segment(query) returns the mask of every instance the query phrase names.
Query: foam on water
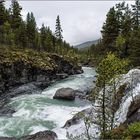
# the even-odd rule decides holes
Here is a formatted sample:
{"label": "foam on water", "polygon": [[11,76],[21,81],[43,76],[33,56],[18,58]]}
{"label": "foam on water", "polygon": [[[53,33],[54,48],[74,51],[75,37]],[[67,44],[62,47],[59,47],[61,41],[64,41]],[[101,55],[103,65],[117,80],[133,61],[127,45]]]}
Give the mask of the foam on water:
{"label": "foam on water", "polygon": [[82,74],[71,76],[68,78],[58,82],[54,84],[48,88],[44,90],[42,94],[23,95],[11,99],[11,101],[8,105],[14,108],[16,112],[14,113],[12,117],[0,117],[0,135],[3,136],[14,136],[19,137],[24,135],[33,134],[39,131],[48,130],[52,130],[56,132],[58,136],[59,139],[63,139],[66,138],[66,130],[62,128],[66,121],[71,118],[76,113],[84,109],[89,108],[89,104],[88,102],[83,100],[67,101],[58,100],[52,99],[53,95],[55,94],[56,90],[61,88],[64,87],[69,87],[75,89],[81,90],[83,91],[93,86],[93,78],[95,74],[95,73],[94,69],[83,67],[84,73]]}
{"label": "foam on water", "polygon": [[32,132],[29,134],[34,134],[40,131],[41,130],[42,131],[49,130],[45,128],[47,127],[44,127],[40,125],[37,126],[35,126],[31,127]]}
{"label": "foam on water", "polygon": [[67,81],[63,82],[65,81],[61,81],[57,83],[56,83],[52,86],[44,90],[42,94],[47,94],[48,97],[53,98],[54,95],[57,90],[61,88],[65,88],[69,87],[73,89],[78,90],[84,91],[89,88],[92,88],[93,86],[93,79],[95,75],[95,70],[94,70],[91,68],[84,67],[84,69],[83,67],[84,73],[82,74],[72,76],[65,80]]}

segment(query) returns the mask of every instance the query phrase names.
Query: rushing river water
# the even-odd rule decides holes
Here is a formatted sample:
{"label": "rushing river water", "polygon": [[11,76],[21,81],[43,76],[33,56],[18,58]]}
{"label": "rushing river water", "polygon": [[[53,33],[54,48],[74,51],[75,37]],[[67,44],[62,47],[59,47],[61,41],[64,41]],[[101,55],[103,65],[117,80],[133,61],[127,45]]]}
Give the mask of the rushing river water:
{"label": "rushing river water", "polygon": [[35,133],[39,131],[50,130],[52,130],[57,133],[59,139],[63,139],[66,138],[66,130],[62,128],[65,123],[68,119],[72,118],[73,114],[84,109],[89,107],[91,105],[88,101],[77,99],[74,101],[69,101],[57,100],[53,99],[53,96],[58,89],[65,87],[69,87],[75,89],[82,90],[80,91],[85,91],[88,89],[93,87],[93,81],[95,74],[95,70],[91,68],[87,67],[83,67],[84,73],[82,74],[70,76],[69,78],[57,82],[46,89],[40,94],[24,95],[13,98],[11,100],[9,104],[12,108],[14,108],[16,112],[10,117],[0,117],[0,136],[10,136],[8,137],[14,136],[19,137],[21,136]]}

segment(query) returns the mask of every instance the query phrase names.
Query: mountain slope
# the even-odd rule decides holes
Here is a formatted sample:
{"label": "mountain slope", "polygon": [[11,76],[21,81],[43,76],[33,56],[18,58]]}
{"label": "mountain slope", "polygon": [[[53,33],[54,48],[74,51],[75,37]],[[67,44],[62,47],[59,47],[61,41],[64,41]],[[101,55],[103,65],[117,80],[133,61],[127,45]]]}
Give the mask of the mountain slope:
{"label": "mountain slope", "polygon": [[97,44],[99,40],[98,38],[98,40],[90,41],[85,42],[75,46],[73,47],[76,48],[80,49],[88,47],[94,44]]}

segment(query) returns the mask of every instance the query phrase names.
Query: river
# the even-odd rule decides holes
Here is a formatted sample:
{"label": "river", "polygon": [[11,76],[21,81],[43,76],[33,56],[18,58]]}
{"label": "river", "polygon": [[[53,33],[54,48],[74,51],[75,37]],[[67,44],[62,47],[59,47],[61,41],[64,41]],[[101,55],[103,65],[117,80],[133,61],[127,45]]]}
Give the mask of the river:
{"label": "river", "polygon": [[53,96],[57,90],[64,87],[68,87],[79,90],[84,91],[93,87],[94,85],[93,81],[95,77],[95,70],[91,68],[87,67],[83,67],[84,73],[76,75],[69,76],[68,78],[55,83],[43,91],[41,94],[23,95],[16,97],[12,98],[8,105],[12,107],[16,112],[12,114],[13,115],[8,117],[6,116],[0,117],[0,136],[4,136],[13,137],[11,136],[19,137],[25,135],[33,134],[39,131],[50,130],[51,130],[57,133],[59,139],[65,139],[66,137],[66,130],[62,128],[65,123],[68,119],[72,118],[73,115],[78,112],[89,107],[90,106],[90,102],[85,100],[79,99],[74,100],[76,101],[69,101],[59,100],[53,99]]}

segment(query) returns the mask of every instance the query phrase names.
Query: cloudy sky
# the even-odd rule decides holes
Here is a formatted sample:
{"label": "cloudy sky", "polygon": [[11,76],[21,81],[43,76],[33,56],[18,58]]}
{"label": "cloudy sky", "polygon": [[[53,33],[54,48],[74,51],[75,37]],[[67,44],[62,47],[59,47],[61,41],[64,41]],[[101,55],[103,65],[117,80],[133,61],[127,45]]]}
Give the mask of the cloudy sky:
{"label": "cloudy sky", "polygon": [[[100,31],[104,21],[105,21],[106,15],[109,9],[117,3],[119,2],[117,1],[39,1],[35,0],[37,1],[19,1],[19,2],[23,9],[22,12],[23,17],[25,20],[27,12],[33,12],[37,22],[38,27],[42,27],[41,26],[43,22],[46,26],[50,26],[53,32],[55,29],[55,22],[57,15],[60,15],[62,30],[63,28],[63,35],[64,39],[72,45],[74,45],[79,44],[83,42],[97,39],[101,37]],[[6,4],[7,8],[10,4],[9,0]],[[132,1],[128,1],[126,2],[133,3],[133,1]]]}

